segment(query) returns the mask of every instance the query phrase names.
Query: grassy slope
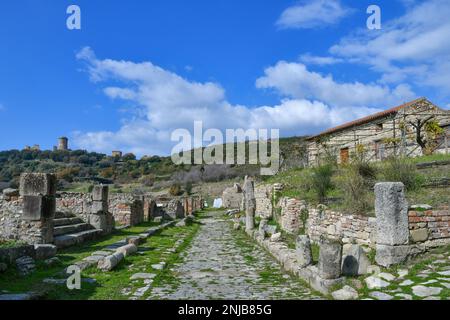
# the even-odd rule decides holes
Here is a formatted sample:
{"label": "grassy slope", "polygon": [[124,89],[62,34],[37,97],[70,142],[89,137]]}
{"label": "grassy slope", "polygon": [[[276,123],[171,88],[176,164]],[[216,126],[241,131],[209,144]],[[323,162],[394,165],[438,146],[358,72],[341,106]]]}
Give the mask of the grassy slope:
{"label": "grassy slope", "polygon": [[[150,264],[160,263],[163,259],[169,263],[177,259],[179,251],[188,244],[198,229],[198,223],[185,227],[173,227],[166,229],[147,239],[147,242],[138,247],[145,253],[127,257],[111,272],[100,272],[94,268],[90,268],[82,272],[82,278],[93,278],[97,280],[97,284],[82,283],[82,289],[70,291],[64,286],[43,284],[42,280],[46,278],[63,278],[61,271],[70,265],[111,244],[131,235],[138,235],[156,224],[152,223],[144,223],[138,226],[121,230],[95,241],[87,242],[79,246],[69,248],[58,253],[57,257],[62,261],[60,265],[52,267],[46,267],[42,262],[38,262],[36,272],[27,277],[20,277],[14,268],[9,268],[7,272],[0,277],[0,289],[13,293],[19,293],[31,291],[42,291],[47,292],[46,299],[125,299],[121,292],[126,287],[136,288],[143,285],[139,283],[131,283],[129,279],[131,275],[137,272],[146,272],[159,273],[155,270],[151,270]],[[185,242],[175,253],[165,256],[164,250],[172,247],[181,235],[187,236]],[[161,275],[157,275],[156,282]]]}
{"label": "grassy slope", "polygon": [[[271,177],[264,179],[263,182],[268,184],[279,183],[283,183],[285,187],[280,196],[293,197],[306,200],[311,203],[317,203],[317,199],[313,191],[308,189],[307,183],[308,177],[311,173],[311,169],[296,168],[283,172]],[[448,204],[449,194],[449,190],[445,188],[434,188],[428,187],[426,188],[421,188],[415,191],[407,192],[407,198],[411,204],[425,203],[434,206],[438,206],[444,204]],[[441,167],[436,167],[419,170],[418,173],[423,177],[424,181],[434,178],[448,177],[449,166],[443,166]],[[441,160],[450,160],[450,155],[434,155],[414,158],[411,160],[415,163],[429,162]],[[329,192],[328,196],[332,198],[338,198],[342,197],[342,190],[336,187]],[[329,206],[336,209],[342,208],[338,203],[331,203]],[[382,177],[378,176],[379,181],[382,181]],[[375,166],[380,167],[380,162]],[[335,185],[339,184],[335,180]]]}

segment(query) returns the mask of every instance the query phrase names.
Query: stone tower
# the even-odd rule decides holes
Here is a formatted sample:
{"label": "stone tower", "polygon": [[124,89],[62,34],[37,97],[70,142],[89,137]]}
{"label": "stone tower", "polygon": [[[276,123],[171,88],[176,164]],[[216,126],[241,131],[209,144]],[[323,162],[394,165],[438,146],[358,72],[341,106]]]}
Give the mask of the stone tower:
{"label": "stone tower", "polygon": [[58,150],[65,151],[69,150],[68,149],[68,138],[66,137],[60,137],[58,140]]}

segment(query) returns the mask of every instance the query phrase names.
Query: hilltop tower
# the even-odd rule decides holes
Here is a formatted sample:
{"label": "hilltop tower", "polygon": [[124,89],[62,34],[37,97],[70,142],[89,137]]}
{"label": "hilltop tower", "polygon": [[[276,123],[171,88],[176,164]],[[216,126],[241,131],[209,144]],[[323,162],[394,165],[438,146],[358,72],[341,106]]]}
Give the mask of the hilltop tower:
{"label": "hilltop tower", "polygon": [[68,138],[66,137],[60,137],[58,140],[58,147],[57,149],[61,151],[67,151],[68,149]]}

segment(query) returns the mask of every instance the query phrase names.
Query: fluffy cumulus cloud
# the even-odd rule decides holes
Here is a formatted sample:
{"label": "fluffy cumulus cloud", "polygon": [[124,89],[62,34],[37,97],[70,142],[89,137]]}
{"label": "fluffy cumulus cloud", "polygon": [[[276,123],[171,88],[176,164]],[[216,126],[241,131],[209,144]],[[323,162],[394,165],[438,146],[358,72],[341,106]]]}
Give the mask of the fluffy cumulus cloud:
{"label": "fluffy cumulus cloud", "polygon": [[450,90],[450,40],[450,19],[450,2],[446,0],[431,0],[419,2],[408,1],[409,5],[405,14],[398,18],[384,23],[381,32],[375,32],[365,29],[344,38],[338,43],[330,48],[330,53],[336,57],[345,59],[349,62],[368,65],[375,71],[381,74],[380,81],[386,83],[400,83],[406,80],[418,86],[428,86],[439,90],[448,96]]}
{"label": "fluffy cumulus cloud", "polygon": [[176,143],[170,141],[172,130],[183,128],[192,131],[194,121],[203,121],[204,128],[216,128],[221,130],[243,128],[243,129],[278,128],[283,136],[308,134],[377,111],[380,106],[377,102],[386,101],[386,97],[394,100],[407,97],[411,94],[407,87],[398,87],[394,90],[370,84],[354,83],[336,83],[331,76],[325,76],[308,71],[305,66],[299,63],[280,62],[274,66],[267,69],[264,76],[257,80],[257,88],[274,88],[281,94],[280,103],[270,106],[249,107],[240,105],[232,105],[227,101],[224,89],[218,83],[206,82],[202,83],[189,80],[149,62],[138,63],[129,61],[97,58],[91,48],[84,48],[76,56],[84,63],[91,80],[102,88],[105,95],[111,98],[127,102],[127,107],[120,129],[116,131],[78,132],[74,134],[75,142],[78,147],[96,151],[109,152],[114,149],[119,149],[139,155],[152,154],[168,154]]}
{"label": "fluffy cumulus cloud", "polygon": [[276,23],[278,27],[285,29],[288,28],[303,29],[323,27],[335,24],[339,22],[343,18],[350,14],[352,10],[342,5],[340,0],[316,0],[312,1],[302,1],[297,4],[287,8],[281,15]]}
{"label": "fluffy cumulus cloud", "polygon": [[[256,81],[257,88],[267,88],[276,90],[283,96],[288,96],[297,99],[317,99],[333,107],[339,108],[348,107],[384,107],[387,105],[392,105],[413,98],[414,94],[407,85],[399,85],[392,90],[387,85],[369,84],[364,84],[359,82],[347,83],[340,83],[335,81],[331,75],[325,76],[316,72],[309,71],[305,65],[300,63],[280,61],[274,66],[270,67],[265,70],[265,75]],[[383,105],[379,106],[382,101]]]}

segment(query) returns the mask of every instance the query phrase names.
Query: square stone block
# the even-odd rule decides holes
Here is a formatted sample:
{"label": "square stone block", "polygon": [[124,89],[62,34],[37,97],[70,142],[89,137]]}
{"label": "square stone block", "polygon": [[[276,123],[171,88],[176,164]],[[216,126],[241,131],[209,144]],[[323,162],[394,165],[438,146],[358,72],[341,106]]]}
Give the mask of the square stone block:
{"label": "square stone block", "polygon": [[22,173],[20,179],[20,194],[23,196],[36,196],[40,195],[45,196],[54,196],[56,193],[56,182],[57,180],[55,174],[37,173]]}
{"label": "square stone block", "polygon": [[419,254],[423,251],[420,247],[413,245],[390,246],[388,245],[376,245],[376,255],[375,259],[377,264],[382,265],[380,266],[388,267],[393,265],[402,263],[415,256]]}
{"label": "square stone block", "polygon": [[50,196],[30,196],[28,195],[23,197],[23,214],[22,219],[32,221],[37,221],[54,217],[56,206],[56,202],[54,197]]}
{"label": "square stone block", "polygon": [[392,246],[397,245],[407,245],[409,241],[409,230],[408,205],[404,193],[404,187],[403,183],[393,182],[384,182],[375,184],[375,209],[377,230],[376,235],[376,243],[382,245],[388,245]]}
{"label": "square stone block", "polygon": [[109,187],[105,185],[95,185],[92,192],[93,200],[96,201],[107,201],[108,199],[108,197]]}
{"label": "square stone block", "polygon": [[91,207],[91,214],[93,214],[104,213],[108,211],[108,203],[105,201],[93,201]]}

